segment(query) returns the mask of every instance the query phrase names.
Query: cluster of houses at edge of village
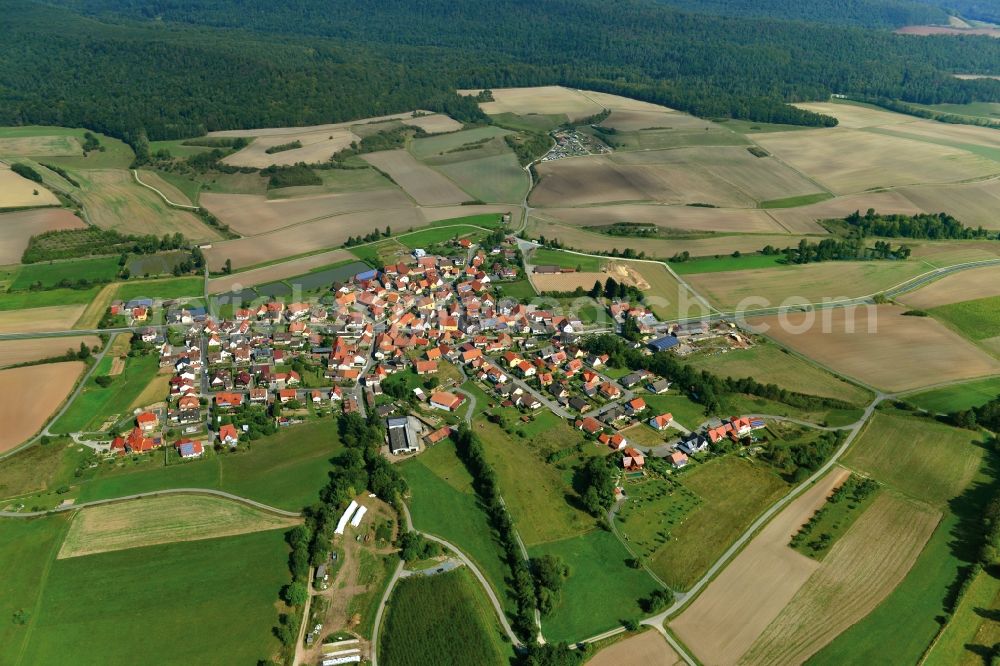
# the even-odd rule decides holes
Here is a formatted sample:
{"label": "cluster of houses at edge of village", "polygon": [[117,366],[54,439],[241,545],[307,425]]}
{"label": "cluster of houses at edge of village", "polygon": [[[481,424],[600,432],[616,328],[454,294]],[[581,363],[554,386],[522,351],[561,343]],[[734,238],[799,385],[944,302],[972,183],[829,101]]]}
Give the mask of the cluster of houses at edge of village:
{"label": "cluster of houses at edge of village", "polygon": [[[209,402],[219,414],[237,410],[245,404],[293,403],[318,405],[338,403],[345,412],[361,411],[360,399],[373,408],[383,380],[403,370],[433,376],[443,360],[466,367],[468,374],[490,389],[502,405],[531,412],[547,405],[574,419],[576,427],[623,453],[622,466],[631,472],[643,468],[644,457],[617,431],[642,418],[658,432],[670,428],[671,414],[649,414],[645,401],[630,390],[640,385],[651,394],[666,393],[670,382],[640,370],[615,381],[601,373],[607,358],[588,354],[573,342],[576,334],[586,329],[579,319],[495,296],[492,286],[499,263],[487,272],[491,254],[513,252],[508,246],[485,252],[482,248],[466,257],[432,256],[419,252],[409,261],[359,273],[346,283],[333,286],[332,298],[323,303],[273,301],[234,311],[232,318],[216,321],[200,309],[169,310],[165,321],[183,327],[183,335],[171,342],[154,328],[141,329],[142,340],[159,346],[160,366],[173,369],[168,407],[160,416],[154,411],[140,413],[130,434],[115,439],[111,450],[118,453],[145,452],[163,444],[156,431],[167,424],[180,429],[183,437],[173,444],[183,458],[202,456],[205,443],[185,437],[199,431]],[[647,337],[649,351],[673,350],[688,340],[715,334],[702,322],[665,328],[647,307],[617,300],[606,305],[611,316],[621,324],[630,318]],[[423,426],[410,416],[387,420],[389,450],[394,454],[410,453],[449,436],[448,426],[423,434]],[[466,400],[459,392],[415,389],[418,398],[432,408],[454,413]],[[680,441],[670,460],[678,467],[721,435],[713,429],[691,441]],[[152,302],[113,303],[112,312],[134,318],[148,317]],[[221,425],[215,435],[220,445],[237,446],[242,433],[235,425]],[[292,365],[307,363],[324,386],[308,387]],[[749,425],[738,419],[720,427],[742,435]]]}

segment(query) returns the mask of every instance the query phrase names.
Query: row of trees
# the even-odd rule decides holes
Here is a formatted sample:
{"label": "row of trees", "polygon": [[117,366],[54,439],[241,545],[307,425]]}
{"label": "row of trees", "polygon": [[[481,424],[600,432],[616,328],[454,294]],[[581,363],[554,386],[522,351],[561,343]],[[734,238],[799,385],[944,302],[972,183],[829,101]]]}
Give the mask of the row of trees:
{"label": "row of trees", "polygon": [[895,214],[884,215],[876,213],[874,209],[869,208],[863,217],[858,210],[844,218],[844,222],[860,236],[877,236],[887,238],[906,238],[940,240],[945,239],[965,239],[986,238],[990,237],[990,232],[982,227],[974,228],[968,227],[952,216],[945,213],[924,213],[915,215]]}
{"label": "row of trees", "polygon": [[946,419],[951,423],[959,427],[975,430],[986,428],[994,432],[1000,432],[1000,396],[981,406],[950,413]]}
{"label": "row of trees", "polygon": [[608,334],[586,337],[582,342],[582,346],[591,353],[609,355],[609,363],[616,367],[627,367],[633,370],[644,369],[672,380],[692,400],[703,405],[708,413],[721,411],[720,397],[730,394],[746,394],[804,409],[849,409],[855,406],[840,400],[789,391],[774,384],[763,384],[751,378],[723,378],[704,370],[698,370],[681,362],[675,355],[669,352],[659,352],[647,355],[626,345],[620,336]]}
{"label": "row of trees", "polygon": [[[851,238],[842,240],[827,238],[815,243],[811,243],[803,238],[796,247],[789,247],[784,250],[785,261],[790,264],[805,264],[817,262],[841,260],[905,260],[911,255],[911,249],[904,244],[894,249],[887,241],[876,241],[872,247],[867,247],[861,238]],[[769,253],[763,250],[764,255]]]}
{"label": "row of trees", "polygon": [[[526,643],[534,642],[535,628],[534,615],[539,593],[531,570],[522,555],[513,522],[503,502],[499,489],[497,475],[486,458],[483,446],[464,423],[452,436],[456,444],[456,451],[474,479],[474,487],[486,512],[491,525],[496,532],[504,552],[504,557],[511,573],[510,580],[516,603],[517,609],[512,621],[512,629]],[[550,593],[540,593],[546,596]]]}

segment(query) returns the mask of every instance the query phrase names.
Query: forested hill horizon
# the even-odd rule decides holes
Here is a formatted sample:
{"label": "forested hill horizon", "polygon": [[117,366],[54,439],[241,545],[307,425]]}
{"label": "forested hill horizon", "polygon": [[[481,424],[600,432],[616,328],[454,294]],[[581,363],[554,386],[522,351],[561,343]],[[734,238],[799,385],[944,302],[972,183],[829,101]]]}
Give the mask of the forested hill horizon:
{"label": "forested hill horizon", "polygon": [[[421,108],[443,111],[468,122],[483,118],[473,102],[456,96],[454,89],[558,84],[614,93],[663,104],[704,117],[729,117],[804,125],[831,125],[835,120],[789,106],[788,102],[824,99],[836,92],[922,103],[1000,101],[1000,80],[957,80],[952,73],[1000,74],[1000,41],[982,37],[908,37],[877,29],[769,18],[723,16],[682,12],[657,0],[544,0],[529,3],[518,0],[339,0],[300,0],[278,3],[267,0],[60,0],[47,4],[25,0],[0,0],[0,124],[43,124],[88,127],[135,143],[142,134],[152,139],[182,138],[214,130],[328,123]],[[914,4],[903,0],[884,0],[890,6]],[[880,0],[858,0],[864,5],[880,5]],[[818,3],[829,12],[833,0]],[[716,0],[697,0],[694,7]]]}

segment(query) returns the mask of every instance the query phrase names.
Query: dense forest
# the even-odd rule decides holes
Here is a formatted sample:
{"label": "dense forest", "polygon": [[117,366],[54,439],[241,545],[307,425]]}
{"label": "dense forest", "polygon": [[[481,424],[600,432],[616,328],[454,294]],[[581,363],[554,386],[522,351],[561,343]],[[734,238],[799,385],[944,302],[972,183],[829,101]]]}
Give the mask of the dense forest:
{"label": "dense forest", "polygon": [[986,38],[908,37],[848,26],[685,13],[649,0],[623,0],[612,5],[598,0],[544,0],[533,4],[512,0],[469,0],[463,3],[401,0],[273,3],[262,0],[62,0],[63,8],[20,0],[4,0],[4,40],[0,41],[0,124],[40,123],[90,127],[141,145],[145,139],[181,138],[217,129],[325,123],[422,108],[447,112],[462,121],[475,104],[454,94],[454,88],[561,84],[621,94],[672,106],[705,117],[732,117],[810,125],[830,124],[831,120],[784,104],[844,92],[924,103],[1000,100],[1000,80],[955,80],[950,72],[1000,73],[1000,41]]}
{"label": "dense forest", "polygon": [[805,2],[798,0],[657,0],[664,4],[691,11],[732,16],[759,17],[772,17],[779,16],[788,19],[879,28],[896,28],[908,25],[939,24],[947,23],[948,15],[942,8],[911,0],[812,0]]}

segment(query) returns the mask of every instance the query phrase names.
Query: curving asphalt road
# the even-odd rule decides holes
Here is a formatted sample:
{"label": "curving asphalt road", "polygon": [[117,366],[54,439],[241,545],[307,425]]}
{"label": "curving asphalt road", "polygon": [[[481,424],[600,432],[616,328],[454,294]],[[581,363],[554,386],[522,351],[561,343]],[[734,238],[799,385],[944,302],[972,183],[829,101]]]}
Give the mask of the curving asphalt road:
{"label": "curving asphalt road", "polygon": [[223,491],[210,489],[192,488],[174,488],[135,494],[114,498],[104,499],[58,507],[45,511],[23,512],[16,512],[0,511],[0,518],[29,518],[70,511],[96,506],[118,503],[150,497],[182,494],[191,495],[206,495],[219,497],[238,502],[279,516],[297,518],[301,517],[301,513],[286,510],[270,506],[254,500]]}

